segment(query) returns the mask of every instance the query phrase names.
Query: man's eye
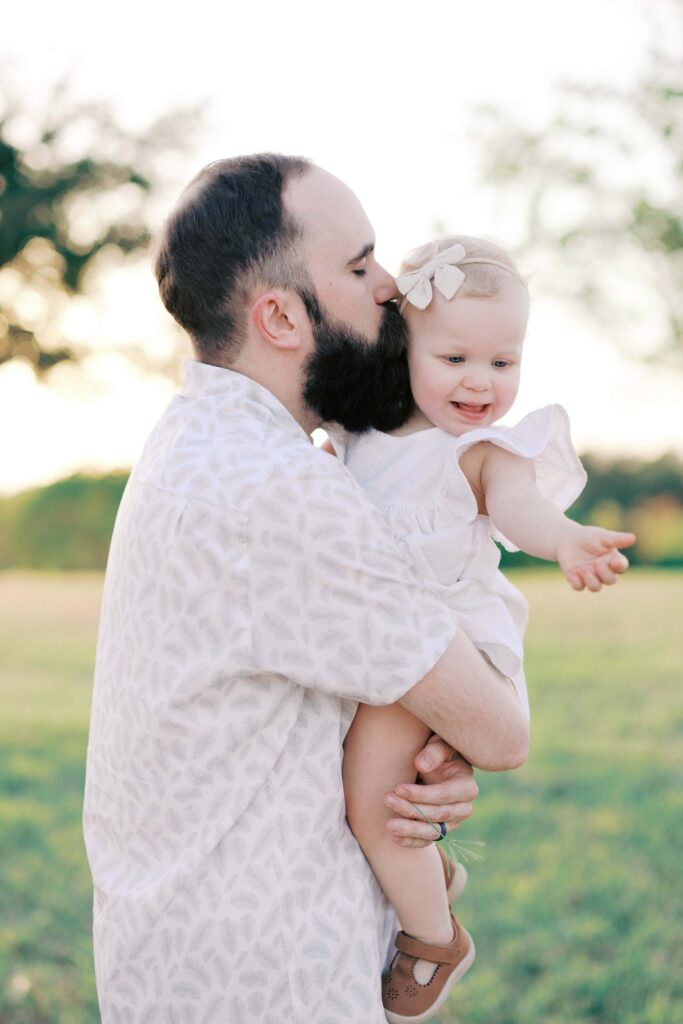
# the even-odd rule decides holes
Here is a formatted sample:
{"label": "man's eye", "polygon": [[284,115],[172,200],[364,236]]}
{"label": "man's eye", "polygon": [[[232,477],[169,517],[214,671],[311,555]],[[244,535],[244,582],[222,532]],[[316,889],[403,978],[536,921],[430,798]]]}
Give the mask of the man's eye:
{"label": "man's eye", "polygon": [[352,273],[356,276],[362,277],[366,276],[366,269],[362,268],[360,268],[352,271]]}
{"label": "man's eye", "polygon": [[493,366],[496,368],[503,368],[509,365],[505,360],[497,360],[493,362]]}
{"label": "man's eye", "polygon": [[449,363],[455,364],[459,363],[464,362],[464,357],[460,356],[449,356],[451,357],[447,357]]}

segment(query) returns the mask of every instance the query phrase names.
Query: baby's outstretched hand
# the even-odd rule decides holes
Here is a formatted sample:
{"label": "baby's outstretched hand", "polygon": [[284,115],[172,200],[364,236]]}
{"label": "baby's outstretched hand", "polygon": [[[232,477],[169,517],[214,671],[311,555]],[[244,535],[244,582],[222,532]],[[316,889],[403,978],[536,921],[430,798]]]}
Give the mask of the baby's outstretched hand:
{"label": "baby's outstretched hand", "polygon": [[597,592],[605,585],[615,584],[618,576],[628,568],[628,559],[617,549],[631,546],[635,541],[635,534],[608,530],[597,527],[575,525],[577,526],[558,542],[557,560],[573,589],[580,591],[586,588],[590,591]]}

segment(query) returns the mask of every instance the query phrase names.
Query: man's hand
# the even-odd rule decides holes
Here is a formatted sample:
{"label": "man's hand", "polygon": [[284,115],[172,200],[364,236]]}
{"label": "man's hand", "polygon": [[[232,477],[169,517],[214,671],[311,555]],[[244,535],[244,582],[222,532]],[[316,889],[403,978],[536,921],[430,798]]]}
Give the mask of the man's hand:
{"label": "man's hand", "polygon": [[618,576],[628,568],[628,561],[618,548],[631,546],[635,541],[635,535],[631,533],[617,532],[596,527],[575,525],[558,543],[557,560],[573,589],[580,591],[586,588],[590,591],[597,592],[605,585],[615,584]]}
{"label": "man's hand", "polygon": [[478,787],[474,779],[472,766],[439,737],[433,734],[424,749],[415,757],[415,766],[425,784],[401,784],[385,797],[385,805],[398,815],[389,821],[387,827],[392,838],[399,846],[422,847],[434,841],[435,830],[412,804],[417,805],[426,816],[435,822],[445,822],[451,830],[472,815],[472,803],[478,794]]}

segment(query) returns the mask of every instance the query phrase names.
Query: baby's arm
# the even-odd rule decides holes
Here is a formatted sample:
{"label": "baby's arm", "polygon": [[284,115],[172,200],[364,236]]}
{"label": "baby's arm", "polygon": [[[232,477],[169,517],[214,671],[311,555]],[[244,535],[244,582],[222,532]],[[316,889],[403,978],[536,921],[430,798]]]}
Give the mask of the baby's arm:
{"label": "baby's arm", "polygon": [[490,444],[483,444],[478,464],[478,480],[469,480],[494,525],[520,549],[536,557],[557,561],[574,590],[599,591],[603,584],[612,584],[628,567],[628,559],[616,549],[631,546],[635,541],[634,534],[607,530],[597,527],[580,525],[567,517],[550,501],[542,497],[536,485],[533,462]]}

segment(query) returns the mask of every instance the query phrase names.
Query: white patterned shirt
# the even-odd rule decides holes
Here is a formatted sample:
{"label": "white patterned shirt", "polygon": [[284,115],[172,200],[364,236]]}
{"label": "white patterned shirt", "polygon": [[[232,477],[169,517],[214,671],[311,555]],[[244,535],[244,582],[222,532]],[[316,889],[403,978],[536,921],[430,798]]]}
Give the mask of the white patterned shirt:
{"label": "white patterned shirt", "polygon": [[390,910],[345,820],[341,775],[342,743],[358,701],[379,705],[394,702],[431,670],[455,633],[451,615],[420,582],[383,518],[340,462],[318,449],[272,393],[238,373],[189,360],[183,387],[153,430],[120,504],[108,565],[99,637],[86,778],[84,833],[94,884],[94,941],[96,974],[103,1024],[384,1024],[379,977],[394,924]]}

